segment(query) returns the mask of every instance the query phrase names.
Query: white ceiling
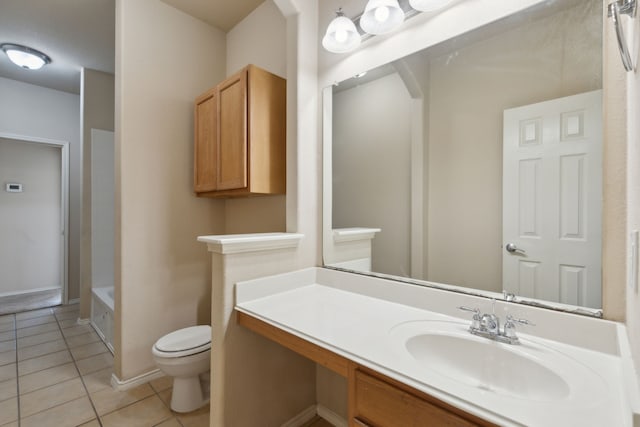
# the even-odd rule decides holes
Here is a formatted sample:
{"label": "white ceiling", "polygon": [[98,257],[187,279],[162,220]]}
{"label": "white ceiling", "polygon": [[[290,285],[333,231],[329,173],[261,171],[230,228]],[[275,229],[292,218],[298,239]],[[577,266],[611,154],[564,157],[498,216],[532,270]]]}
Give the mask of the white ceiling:
{"label": "white ceiling", "polygon": [[[52,63],[36,71],[24,70],[10,62],[4,53],[0,52],[0,76],[11,79],[73,93],[80,93],[80,72],[82,67],[89,68],[114,74],[115,57],[115,0],[0,0],[0,43],[13,43],[26,45],[43,52],[52,58]],[[234,26],[265,0],[162,0],[163,2],[217,27],[226,32]]]}
{"label": "white ceiling", "polygon": [[115,27],[115,0],[1,0],[0,5],[0,43],[13,43],[26,45],[43,52],[52,58],[52,63],[39,70],[24,70],[10,62],[5,54],[0,52],[0,76],[54,89],[75,93],[80,93],[80,69],[85,67],[110,73],[114,73]]}

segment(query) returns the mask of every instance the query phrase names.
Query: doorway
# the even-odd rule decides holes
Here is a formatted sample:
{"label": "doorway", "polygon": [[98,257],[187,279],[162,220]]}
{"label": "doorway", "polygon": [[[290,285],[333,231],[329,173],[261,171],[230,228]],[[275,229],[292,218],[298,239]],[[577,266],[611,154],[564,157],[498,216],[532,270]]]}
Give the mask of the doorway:
{"label": "doorway", "polygon": [[0,272],[0,314],[10,313],[57,305],[67,301],[67,240],[68,219],[67,208],[68,186],[68,143],[64,141],[0,134],[0,225]]}

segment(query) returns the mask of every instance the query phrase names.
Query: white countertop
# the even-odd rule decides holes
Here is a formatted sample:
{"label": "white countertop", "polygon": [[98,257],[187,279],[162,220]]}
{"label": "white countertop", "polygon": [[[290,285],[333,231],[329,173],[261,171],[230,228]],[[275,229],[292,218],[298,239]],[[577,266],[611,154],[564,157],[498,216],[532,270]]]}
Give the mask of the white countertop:
{"label": "white countertop", "polygon": [[[302,271],[237,284],[236,309],[404,383],[496,424],[508,426],[552,426],[556,425],[605,426],[631,426],[633,415],[631,408],[637,408],[637,389],[634,372],[627,372],[632,365],[623,357],[628,349],[622,345],[620,351],[607,353],[519,333],[524,350],[544,349],[567,356],[575,361],[579,369],[590,370],[593,375],[584,375],[591,380],[572,389],[569,397],[557,402],[552,400],[540,401],[507,396],[457,382],[422,366],[404,350],[401,336],[394,332],[394,327],[412,322],[444,322],[462,330],[468,329],[469,321],[432,311],[369,296],[364,293],[344,290],[332,280],[318,280],[318,276],[329,277],[332,273],[324,269],[308,269]],[[614,324],[611,330],[624,335],[624,326]],[[618,342],[626,342],[626,336],[618,336]],[[342,283],[346,276],[340,272]],[[629,375],[635,378],[629,382]]]}

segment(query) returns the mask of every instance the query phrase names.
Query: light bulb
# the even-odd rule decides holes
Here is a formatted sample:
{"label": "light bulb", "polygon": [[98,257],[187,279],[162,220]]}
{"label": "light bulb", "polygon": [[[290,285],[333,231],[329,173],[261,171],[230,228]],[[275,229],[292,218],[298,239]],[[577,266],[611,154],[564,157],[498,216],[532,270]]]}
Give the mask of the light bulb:
{"label": "light bulb", "polygon": [[348,34],[346,30],[342,29],[338,30],[337,30],[335,34],[335,40],[340,43],[344,43],[347,39],[348,38]]}
{"label": "light bulb", "polygon": [[11,61],[24,69],[35,70],[39,69],[46,64],[50,63],[51,59],[43,53],[31,48],[25,46],[8,43],[4,43],[0,45],[0,49],[4,51]]}
{"label": "light bulb", "polygon": [[353,22],[349,18],[345,17],[341,10],[336,11],[336,17],[329,25],[325,35],[322,40],[322,45],[327,51],[335,53],[341,53],[348,52],[356,48],[361,43],[361,38]]}
{"label": "light bulb", "polygon": [[390,12],[388,7],[386,6],[383,6],[376,8],[374,15],[376,20],[379,22],[384,22],[389,18]]}
{"label": "light bulb", "polygon": [[42,67],[45,63],[45,61],[38,57],[25,52],[14,50],[8,50],[7,54],[11,61],[20,66],[27,69],[36,70]]}
{"label": "light bulb", "polygon": [[369,34],[375,35],[387,33],[397,28],[404,20],[405,15],[397,0],[368,0],[364,11],[360,18],[359,23],[362,30]]}

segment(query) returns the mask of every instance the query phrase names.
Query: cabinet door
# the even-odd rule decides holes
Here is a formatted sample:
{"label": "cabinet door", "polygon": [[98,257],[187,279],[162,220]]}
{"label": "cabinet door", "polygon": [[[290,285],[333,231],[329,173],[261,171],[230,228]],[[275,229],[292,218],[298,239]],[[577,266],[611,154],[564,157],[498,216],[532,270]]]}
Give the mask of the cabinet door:
{"label": "cabinet door", "polygon": [[196,100],[195,107],[195,133],[194,156],[194,188],[195,192],[201,192],[216,190],[216,166],[218,153],[217,152],[217,98],[215,88]]}
{"label": "cabinet door", "polygon": [[351,426],[394,427],[470,427],[481,425],[464,418],[442,407],[436,405],[382,380],[357,370],[355,374],[355,395],[351,397],[353,403]]}
{"label": "cabinet door", "polygon": [[247,157],[247,71],[245,70],[229,78],[219,86],[218,93],[219,98],[218,102],[219,128],[217,170],[217,190],[226,190],[246,188],[248,184]]}

